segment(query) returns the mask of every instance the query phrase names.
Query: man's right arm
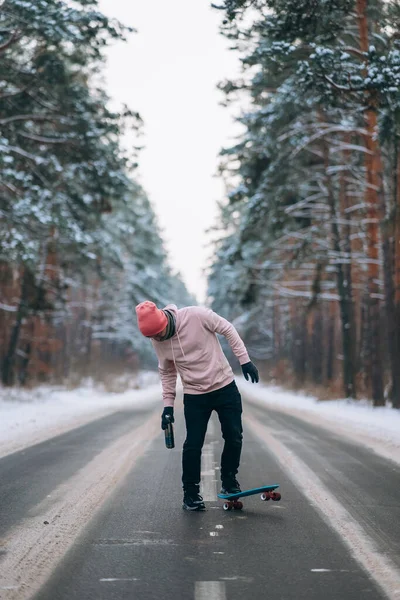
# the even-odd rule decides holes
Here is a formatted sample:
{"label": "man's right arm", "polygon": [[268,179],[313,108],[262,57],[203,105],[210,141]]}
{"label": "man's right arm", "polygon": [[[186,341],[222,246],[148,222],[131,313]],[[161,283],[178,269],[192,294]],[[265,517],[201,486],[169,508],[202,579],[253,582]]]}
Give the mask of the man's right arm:
{"label": "man's right arm", "polygon": [[176,389],[177,373],[174,362],[170,360],[166,359],[159,359],[159,364],[158,368],[161,380],[162,385],[163,397],[163,401],[164,407],[173,407],[176,395]]}

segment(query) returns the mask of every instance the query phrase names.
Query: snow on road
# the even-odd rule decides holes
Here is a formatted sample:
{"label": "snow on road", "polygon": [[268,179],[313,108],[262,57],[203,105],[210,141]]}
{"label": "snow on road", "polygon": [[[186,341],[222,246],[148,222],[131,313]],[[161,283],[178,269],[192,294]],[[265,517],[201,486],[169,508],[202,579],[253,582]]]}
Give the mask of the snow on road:
{"label": "snow on road", "polygon": [[47,386],[41,386],[33,390],[0,388],[0,456],[2,456],[47,439],[84,424],[94,419],[124,408],[135,408],[161,404],[161,388],[156,374],[142,374],[135,383],[135,388],[122,393],[110,393],[89,385],[72,390]]}
{"label": "snow on road", "polygon": [[262,423],[250,413],[245,422],[258,438],[261,444],[273,452],[281,466],[314,508],[320,512],[324,519],[339,535],[354,557],[365,570],[376,582],[380,586],[388,600],[400,600],[400,575],[396,561],[392,559],[389,552],[383,552],[375,540],[380,536],[374,537],[352,513],[347,509],[335,490],[329,488],[313,470],[276,436],[273,428]]}
{"label": "snow on road", "polygon": [[159,436],[160,426],[159,416],[155,411],[139,425],[107,445],[85,465],[56,487],[35,508],[32,512],[28,511],[23,520],[15,527],[7,532],[6,537],[1,540],[2,557],[0,576],[0,598],[6,600],[27,600],[37,593],[85,526],[133,467],[134,463],[144,454],[155,437]]}
{"label": "snow on road", "polygon": [[245,401],[248,399],[262,406],[292,415],[366,446],[385,457],[400,464],[400,411],[390,408],[392,407],[373,408],[371,403],[365,400],[356,401],[352,400],[342,400],[320,401],[316,398],[305,395],[301,393],[290,392],[276,386],[268,386],[263,384],[255,385],[238,379],[238,384]]}
{"label": "snow on road", "polygon": [[[122,393],[110,393],[90,385],[73,390],[42,386],[34,390],[0,389],[0,456],[42,441],[120,409],[154,406],[156,412],[150,416],[132,436],[132,432],[114,442],[77,474],[52,493],[51,504],[45,499],[40,509],[42,513],[35,526],[17,528],[8,541],[9,549],[3,571],[4,585],[9,587],[9,598],[29,597],[31,581],[38,585],[46,579],[54,560],[58,560],[74,540],[82,525],[115,485],[115,479],[123,477],[126,471],[159,432],[159,415],[156,409],[161,406],[161,388],[157,374],[151,374],[135,384],[135,388]],[[242,393],[245,415],[247,402],[289,414],[369,447],[378,453],[400,464],[400,412],[389,408],[373,409],[368,402],[338,401],[319,402],[317,399],[263,384],[253,385],[238,377],[237,382]],[[250,426],[258,430],[259,437],[276,455],[282,464],[290,463],[292,476],[296,474],[303,488],[305,478],[313,488],[312,498],[324,497],[320,504],[327,519],[350,546],[358,559],[388,591],[388,597],[397,598],[398,589],[394,591],[397,574],[385,557],[378,556],[357,523],[353,523],[333,496],[327,501],[328,493],[318,478],[308,471],[300,459],[287,450],[273,431],[259,424],[256,417],[252,421],[250,412]],[[45,538],[41,526],[45,517],[50,523],[58,521],[62,514],[64,531],[62,544],[52,532],[59,529],[47,528]],[[18,583],[19,572],[16,566],[24,565],[24,581],[28,582],[25,592]],[[27,548],[31,559],[30,572],[26,571]],[[74,492],[74,497],[65,496],[65,486]],[[176,406],[181,408],[182,402],[180,394]],[[213,463],[211,454],[205,465]],[[249,426],[249,415],[245,424]]]}

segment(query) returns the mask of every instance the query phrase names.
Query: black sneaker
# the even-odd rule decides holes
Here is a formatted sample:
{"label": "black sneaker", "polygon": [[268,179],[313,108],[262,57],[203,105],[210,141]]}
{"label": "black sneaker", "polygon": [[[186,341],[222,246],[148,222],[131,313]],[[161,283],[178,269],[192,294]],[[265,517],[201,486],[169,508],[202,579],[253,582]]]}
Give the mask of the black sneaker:
{"label": "black sneaker", "polygon": [[186,510],[195,511],[205,510],[206,508],[202,497],[199,493],[198,487],[189,489],[184,490],[184,495],[182,508]]}
{"label": "black sneaker", "polygon": [[231,494],[240,493],[241,491],[240,485],[235,476],[230,476],[223,479],[222,482],[221,494]]}

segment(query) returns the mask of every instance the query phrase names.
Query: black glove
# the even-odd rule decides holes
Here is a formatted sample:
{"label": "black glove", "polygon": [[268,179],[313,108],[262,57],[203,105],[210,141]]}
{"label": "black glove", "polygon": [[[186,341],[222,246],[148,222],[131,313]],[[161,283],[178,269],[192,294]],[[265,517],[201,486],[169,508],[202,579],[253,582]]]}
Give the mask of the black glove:
{"label": "black glove", "polygon": [[162,430],[168,429],[167,428],[169,423],[174,423],[174,408],[172,407],[165,407],[162,414],[161,419],[161,426]]}
{"label": "black glove", "polygon": [[256,367],[252,362],[249,362],[242,365],[242,369],[244,377],[248,382],[250,376],[252,383],[258,383],[259,381],[259,376],[258,371]]}

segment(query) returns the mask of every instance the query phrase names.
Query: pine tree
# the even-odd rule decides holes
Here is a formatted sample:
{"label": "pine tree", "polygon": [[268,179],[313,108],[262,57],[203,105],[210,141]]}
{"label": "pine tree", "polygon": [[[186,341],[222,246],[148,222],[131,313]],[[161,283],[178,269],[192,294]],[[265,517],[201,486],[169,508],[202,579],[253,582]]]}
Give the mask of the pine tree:
{"label": "pine tree", "polygon": [[[297,295],[306,294],[311,300],[301,309],[307,316],[300,336],[311,337],[321,318],[318,307],[331,284],[332,270],[336,271],[336,283],[341,311],[345,395],[355,395],[356,344],[363,353],[365,377],[370,379],[375,406],[383,403],[383,354],[391,357],[394,399],[398,388],[396,368],[399,344],[389,325],[395,312],[394,291],[396,287],[390,221],[394,208],[385,190],[393,186],[393,166],[385,165],[388,142],[382,138],[388,123],[396,120],[399,84],[397,37],[395,28],[387,27],[399,18],[395,3],[337,0],[329,2],[267,1],[244,2],[228,0],[219,8],[227,12],[223,30],[241,52],[245,71],[242,83],[229,82],[223,87],[228,94],[245,88],[252,101],[252,108],[240,119],[247,129],[242,144],[227,152],[239,165],[237,172],[241,182],[232,197],[241,196],[240,241],[247,228],[260,252],[250,262],[258,269],[265,255],[286,266],[285,273],[295,266],[295,278],[301,283],[300,267],[308,261],[315,274],[305,285],[310,291],[301,292],[297,284]],[[382,335],[382,273],[390,341],[385,352]],[[353,300],[363,298],[367,300],[360,319]],[[281,272],[275,281],[269,277],[270,283],[282,292]],[[358,199],[361,190],[364,194],[364,202]],[[362,329],[368,334],[358,339]],[[249,14],[254,21],[248,26]],[[243,248],[239,242],[238,256]],[[378,120],[378,109],[383,117]]]}
{"label": "pine tree", "polygon": [[[100,78],[105,49],[111,40],[122,40],[131,30],[98,12],[97,0],[44,0],[37,2],[22,0],[5,0],[0,6],[0,123],[2,127],[0,163],[1,172],[0,251],[2,289],[0,321],[2,336],[2,383],[25,382],[32,371],[45,377],[57,368],[60,377],[69,373],[73,364],[70,354],[77,353],[76,368],[91,356],[94,336],[106,347],[106,335],[113,335],[112,351],[119,355],[124,345],[134,351],[135,333],[126,334],[120,310],[121,297],[134,303],[140,295],[150,296],[162,303],[178,285],[181,295],[188,297],[185,288],[169,271],[163,244],[153,211],[144,193],[134,181],[136,153],[123,151],[122,138],[128,128],[137,132],[141,127],[141,117],[126,108],[112,110]],[[124,315],[127,322],[134,320],[131,307]]]}

